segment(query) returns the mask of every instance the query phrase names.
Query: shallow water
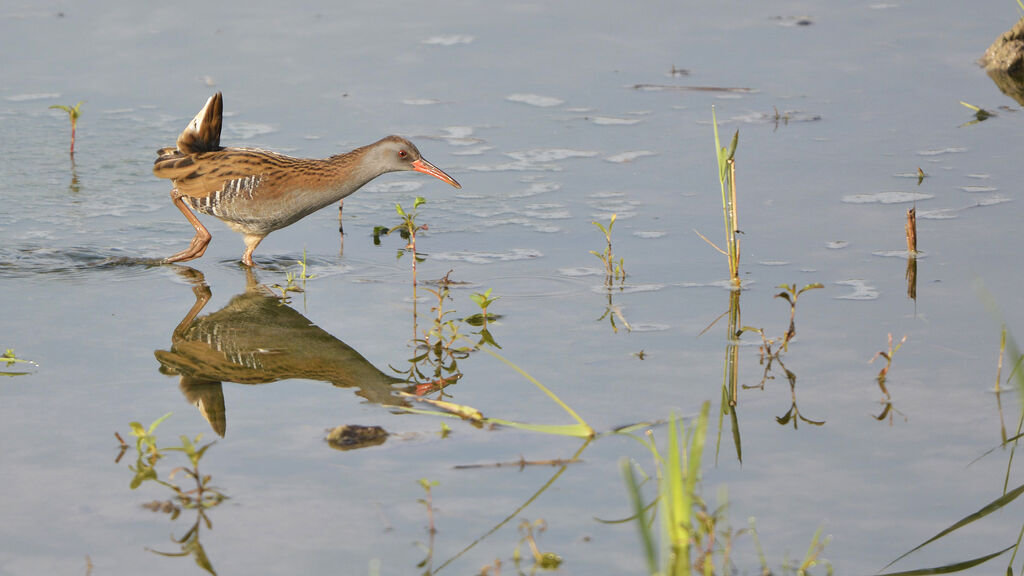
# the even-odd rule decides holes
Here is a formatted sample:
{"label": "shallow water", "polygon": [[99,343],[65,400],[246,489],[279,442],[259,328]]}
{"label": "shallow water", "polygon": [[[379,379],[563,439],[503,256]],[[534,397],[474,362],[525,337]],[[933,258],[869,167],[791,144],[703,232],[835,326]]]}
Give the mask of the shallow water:
{"label": "shallow water", "polygon": [[[650,454],[631,439],[608,435],[589,444],[573,465],[459,469],[459,465],[572,458],[583,442],[511,429],[483,430],[453,419],[446,438],[436,417],[395,413],[397,398],[366,382],[389,383],[414,355],[410,260],[394,235],[373,245],[372,227],[398,224],[393,206],[423,195],[420,281],[451,275],[455,317],[477,312],[468,295],[491,288],[500,320],[490,329],[505,356],[552,388],[598,431],[713,408],[702,490],[710,503],[727,486],[730,526],[742,529],[753,516],[772,569],[802,555],[818,526],[832,538],[824,552],[837,574],[870,573],[1022,482],[1005,449],[977,459],[1000,442],[1000,411],[1012,435],[1021,405],[1015,392],[993,395],[1001,324],[1021,333],[1020,112],[974,62],[1020,16],[1013,2],[991,2],[966,14],[961,3],[719,2],[630,7],[622,3],[439,2],[427,12],[411,4],[249,3],[244,8],[201,5],[19,5],[0,8],[0,35],[19,50],[0,52],[0,298],[4,303],[1,347],[40,364],[28,375],[0,379],[0,483],[0,574],[84,573],[88,556],[94,574],[203,572],[190,560],[152,554],[173,551],[196,517],[187,510],[176,520],[141,506],[171,495],[151,483],[131,491],[133,447],[119,463],[115,433],[174,412],[156,431],[162,446],[199,434],[218,439],[201,464],[230,498],[201,530],[202,547],[219,574],[375,573],[420,573],[428,520],[418,479],[436,480],[434,570],[473,574],[500,558],[509,572],[520,519],[547,521],[538,543],[565,558],[560,572],[574,574],[643,573],[643,556],[634,525],[595,522],[630,515],[619,461],[631,457],[651,472]],[[193,233],[150,170],[156,148],[169,145],[214,90],[225,92],[225,142],[320,158],[397,132],[411,137],[429,160],[461,181],[462,191],[418,175],[385,175],[346,201],[343,252],[332,207],[268,237],[257,251],[254,279],[238,264],[243,242],[223,224],[208,221],[214,240],[204,257],[185,266],[154,266],[152,261],[184,248]],[[700,335],[729,305],[725,260],[692,231],[720,241],[721,215],[710,119],[713,104],[724,136],[739,128],[738,174],[743,261],[742,323],[781,336],[790,310],[775,294],[782,283],[826,285],[801,296],[785,367],[797,377],[793,391],[781,370],[763,384],[756,334],[744,334],[739,351],[740,462],[728,417],[717,427],[728,338],[724,319]],[[458,362],[464,375],[447,399],[511,421],[568,423],[567,417],[528,382],[491,356],[479,353]],[[1019,503],[904,559],[895,569],[933,566],[980,556],[1013,544],[1020,527]],[[382,445],[341,452],[324,442],[327,430],[343,424],[382,425],[391,435]],[[605,239],[591,222],[614,215],[614,249],[629,273],[625,286],[607,291],[597,259]],[[903,218],[916,201],[920,248],[915,299],[908,299]],[[311,278],[282,311],[253,285],[284,285],[305,252]],[[885,413],[875,376],[889,335],[908,338],[895,356],[887,383],[894,410]],[[67,115],[47,107],[84,100],[73,166],[68,159]],[[759,570],[751,538],[739,537],[732,558],[744,574]],[[211,329],[191,339],[178,328],[192,311]],[[207,373],[211,349],[231,360],[231,375]],[[423,282],[416,303],[422,330],[434,304]],[[975,125],[961,100],[999,113]],[[234,330],[257,343],[225,352]],[[283,341],[253,327],[288,325]],[[780,422],[795,401],[804,420]],[[677,87],[747,88],[735,91],[681,90]]]}

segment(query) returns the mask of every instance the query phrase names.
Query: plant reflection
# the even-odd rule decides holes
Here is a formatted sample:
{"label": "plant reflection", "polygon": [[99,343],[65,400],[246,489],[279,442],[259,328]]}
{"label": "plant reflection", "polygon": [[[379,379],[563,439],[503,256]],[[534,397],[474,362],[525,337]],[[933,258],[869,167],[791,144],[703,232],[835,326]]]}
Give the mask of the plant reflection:
{"label": "plant reflection", "polygon": [[[458,381],[464,376],[457,361],[468,358],[472,352],[486,346],[501,349],[489,329],[490,323],[500,319],[501,315],[490,313],[488,309],[500,296],[491,297],[491,290],[481,293],[472,293],[469,298],[479,307],[480,312],[463,318],[454,318],[456,311],[445,307],[452,300],[450,287],[460,283],[450,279],[451,269],[444,276],[435,282],[436,288],[425,288],[437,301],[431,308],[431,322],[421,333],[415,310],[413,318],[414,330],[419,336],[411,341],[414,354],[408,361],[408,367],[404,369],[390,367],[397,373],[404,376],[405,381],[415,386],[416,395],[422,396],[437,392],[440,398],[450,397],[444,392],[446,387]],[[473,347],[466,344],[470,343],[469,336],[462,331],[468,327],[478,328],[471,335],[478,337]]]}
{"label": "plant reflection", "polygon": [[[179,539],[171,535],[171,540],[180,546],[180,552],[169,552],[147,549],[156,554],[169,557],[192,557],[198,566],[212,575],[216,573],[200,541],[201,528],[213,529],[212,522],[207,511],[219,505],[228,498],[221,490],[211,484],[212,475],[200,473],[200,462],[214,441],[200,446],[201,434],[192,439],[184,435],[180,436],[181,446],[159,447],[154,433],[157,427],[172,414],[168,413],[155,421],[147,428],[136,422],[131,423],[131,435],[136,437],[137,458],[135,464],[128,467],[135,474],[130,484],[131,489],[135,490],[145,483],[152,482],[171,491],[171,497],[165,501],[156,500],[143,506],[153,511],[168,514],[172,521],[177,519],[184,510],[194,510],[196,515],[192,525]],[[190,465],[176,467],[162,480],[156,466],[164,458],[169,457],[173,451],[186,455]],[[186,489],[173,482],[175,476],[181,474],[195,486]],[[126,446],[122,443],[121,450],[122,455]]]}
{"label": "plant reflection", "polygon": [[161,373],[179,376],[179,386],[185,396],[200,412],[218,435],[224,436],[226,429],[226,412],[222,387],[224,381],[242,384],[261,384],[296,378],[328,382],[340,388],[356,388],[356,394],[373,403],[389,406],[405,406],[405,401],[393,395],[402,381],[379,370],[351,347],[315,325],[307,318],[281,301],[270,289],[258,283],[254,271],[247,269],[247,289],[233,298],[224,308],[204,316],[198,316],[213,294],[200,271],[178,266],[178,270],[192,285],[195,303],[172,333],[170,350],[155,350]]}

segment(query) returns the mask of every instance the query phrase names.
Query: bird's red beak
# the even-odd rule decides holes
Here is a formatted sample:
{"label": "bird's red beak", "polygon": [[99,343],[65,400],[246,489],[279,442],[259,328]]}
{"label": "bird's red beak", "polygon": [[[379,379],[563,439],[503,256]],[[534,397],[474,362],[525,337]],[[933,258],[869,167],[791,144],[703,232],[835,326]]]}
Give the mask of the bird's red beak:
{"label": "bird's red beak", "polygon": [[415,171],[433,176],[453,186],[453,187],[461,189],[461,185],[455,180],[443,171],[424,159],[421,158],[412,162],[411,165]]}

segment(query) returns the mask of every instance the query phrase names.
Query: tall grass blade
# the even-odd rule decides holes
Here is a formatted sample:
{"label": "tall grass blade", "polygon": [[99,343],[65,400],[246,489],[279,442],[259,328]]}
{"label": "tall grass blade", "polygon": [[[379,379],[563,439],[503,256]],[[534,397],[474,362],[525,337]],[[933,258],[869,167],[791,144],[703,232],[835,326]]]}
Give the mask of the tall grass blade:
{"label": "tall grass blade", "polygon": [[593,436],[595,431],[571,408],[549,389],[518,366],[493,350],[487,347],[480,349],[496,358],[510,367],[536,386],[572,417],[582,427],[589,431],[589,436]]}
{"label": "tall grass blade", "polygon": [[679,433],[676,416],[673,414],[668,423],[668,436],[666,470],[662,485],[664,487],[662,501],[667,505],[666,516],[669,521],[669,532],[673,556],[688,557],[688,545],[689,539],[688,530],[690,523],[689,515],[691,502],[686,489],[686,479],[683,470],[683,462],[685,455],[679,444]]}
{"label": "tall grass blade", "polygon": [[937,567],[898,572],[894,572],[881,574],[878,576],[918,576],[940,574],[946,574],[958,572],[974,567],[1003,554],[1014,547],[1014,544],[999,551],[977,558]]}
{"label": "tall grass blade", "polygon": [[640,484],[637,480],[632,462],[627,459],[623,459],[620,464],[630,497],[635,517],[638,523],[638,528],[643,546],[649,574],[653,575],[658,573],[657,561],[654,541],[650,526],[647,520],[642,495],[640,491]]}
{"label": "tall grass blade", "polygon": [[885,566],[883,570],[914,552],[939,539],[1002,508],[1024,493],[1024,483],[1022,485],[994,500],[975,512],[967,516],[945,529],[926,541],[900,556]]}

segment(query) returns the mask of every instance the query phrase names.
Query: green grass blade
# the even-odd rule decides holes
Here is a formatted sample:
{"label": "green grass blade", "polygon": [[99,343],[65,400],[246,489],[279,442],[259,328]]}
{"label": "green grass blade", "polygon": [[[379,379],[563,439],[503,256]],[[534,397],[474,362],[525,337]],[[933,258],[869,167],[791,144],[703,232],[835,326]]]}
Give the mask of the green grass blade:
{"label": "green grass blade", "polygon": [[688,542],[688,532],[690,524],[689,512],[690,508],[690,494],[685,490],[686,480],[683,473],[683,456],[681,452],[679,441],[679,433],[676,415],[672,414],[668,423],[667,461],[665,463],[665,469],[663,497],[668,507],[667,514],[669,525],[670,536],[673,547]]}
{"label": "green grass blade", "polygon": [[696,486],[699,478],[702,461],[702,456],[706,439],[707,424],[710,407],[710,403],[705,400],[696,424],[692,430],[692,437],[689,449],[689,453],[686,482],[686,489],[689,494],[696,493]]}
{"label": "green grass blade", "polygon": [[653,536],[647,520],[639,483],[637,479],[631,462],[625,458],[619,463],[626,483],[635,517],[637,521],[649,574],[653,575],[658,573],[657,561]]}
{"label": "green grass blade", "polygon": [[585,424],[561,425],[532,424],[487,417],[478,420],[463,417],[456,413],[417,408],[405,406],[397,407],[397,408],[409,413],[437,416],[487,424],[492,424],[526,430],[548,434],[584,438],[589,438],[593,436],[593,430]]}
{"label": "green grass blade", "polygon": [[594,433],[592,428],[573,410],[549,389],[518,366],[493,350],[489,348],[480,348],[485,352],[496,358],[506,364],[536,386],[557,404],[582,426],[589,430],[589,435],[593,437]]}
{"label": "green grass blade", "polygon": [[1002,508],[1024,493],[1024,483],[1022,485],[994,500],[975,512],[963,518],[926,541],[900,556],[885,566],[883,570],[894,564],[912,553],[958,529],[974,522]]}
{"label": "green grass blade", "polygon": [[505,420],[497,418],[484,418],[482,422],[548,434],[577,437],[582,438],[593,438],[594,432],[590,427],[585,424],[563,425],[554,425],[532,424]]}
{"label": "green grass blade", "polygon": [[1014,544],[1001,550],[978,558],[941,566],[907,571],[880,574],[879,576],[918,576],[940,574],[946,574],[958,572],[974,567],[1003,554],[1014,547]]}

